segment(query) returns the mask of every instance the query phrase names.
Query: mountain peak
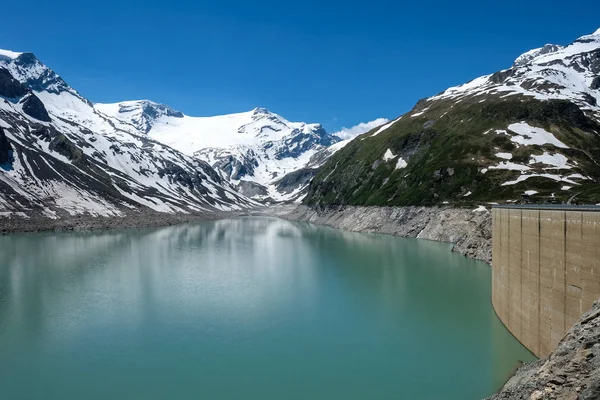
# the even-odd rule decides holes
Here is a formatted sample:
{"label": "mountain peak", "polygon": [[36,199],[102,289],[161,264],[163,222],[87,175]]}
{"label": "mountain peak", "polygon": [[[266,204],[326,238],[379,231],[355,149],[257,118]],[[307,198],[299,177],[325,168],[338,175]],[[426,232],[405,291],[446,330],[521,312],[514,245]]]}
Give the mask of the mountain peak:
{"label": "mountain peak", "polygon": [[165,105],[149,100],[135,100],[133,101],[127,101],[109,104],[102,104],[98,103],[93,106],[104,114],[119,119],[123,119],[127,120],[131,123],[138,129],[144,132],[148,133],[158,118],[165,116],[179,118],[184,118],[184,114]]}
{"label": "mountain peak", "polygon": [[521,66],[526,64],[538,57],[547,54],[554,53],[564,48],[563,46],[551,44],[547,44],[542,47],[534,49],[524,53],[515,59],[513,66]]}
{"label": "mountain peak", "polygon": [[272,113],[266,108],[262,107],[257,107],[252,111],[253,113],[253,115],[267,114],[268,115]]}

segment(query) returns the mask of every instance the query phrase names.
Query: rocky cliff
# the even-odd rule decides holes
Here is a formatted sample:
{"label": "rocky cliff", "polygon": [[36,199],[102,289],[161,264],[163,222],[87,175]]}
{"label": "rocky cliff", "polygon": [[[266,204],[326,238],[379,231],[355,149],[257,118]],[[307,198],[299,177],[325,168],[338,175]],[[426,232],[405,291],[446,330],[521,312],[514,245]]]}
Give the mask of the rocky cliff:
{"label": "rocky cliff", "polygon": [[521,366],[514,375],[505,385],[500,392],[490,398],[491,400],[510,399],[536,400],[547,399],[567,399],[588,400],[600,398],[600,302],[596,301],[592,308],[567,334],[560,343],[558,347],[549,357]]}

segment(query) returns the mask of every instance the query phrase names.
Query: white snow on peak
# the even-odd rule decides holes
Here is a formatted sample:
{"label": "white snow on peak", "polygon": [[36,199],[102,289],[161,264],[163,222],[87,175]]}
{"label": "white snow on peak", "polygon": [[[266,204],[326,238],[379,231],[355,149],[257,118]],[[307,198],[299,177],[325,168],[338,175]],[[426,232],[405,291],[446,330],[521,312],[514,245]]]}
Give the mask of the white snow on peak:
{"label": "white snow on peak", "polygon": [[591,34],[594,36],[600,36],[600,28],[598,29],[593,33]]}
{"label": "white snow on peak", "polygon": [[551,44],[547,44],[542,47],[530,50],[531,51],[526,52],[521,55],[514,61],[514,65],[517,66],[525,65],[533,60],[538,57],[547,54],[554,53],[564,48],[563,46]]}
{"label": "white snow on peak", "polygon": [[245,112],[208,117],[196,117],[183,114],[158,103],[142,101],[111,104],[96,104],[95,108],[103,114],[113,117],[138,128],[151,138],[189,155],[205,161],[216,168],[223,178],[236,185],[243,181],[250,181],[266,187],[269,192],[267,196],[277,200],[286,200],[276,190],[276,182],[287,174],[308,165],[313,155],[322,150],[329,144],[336,143],[340,138],[327,134],[320,124],[309,124],[301,122],[291,122],[261,106]]}
{"label": "white snow on peak", "polygon": [[18,57],[24,53],[18,52],[16,52],[9,50],[0,49],[0,57],[4,57],[12,59],[14,59]]}
{"label": "white snow on peak", "polygon": [[459,101],[469,96],[484,96],[492,94],[497,95],[502,98],[512,95],[520,95],[533,97],[540,100],[561,99],[572,101],[585,110],[600,111],[600,90],[592,88],[592,83],[597,76],[589,62],[589,53],[600,50],[600,34],[597,30],[594,34],[581,37],[567,46],[549,45],[528,51],[517,58],[511,68],[477,78],[465,84],[450,88],[428,100],[448,99]]}

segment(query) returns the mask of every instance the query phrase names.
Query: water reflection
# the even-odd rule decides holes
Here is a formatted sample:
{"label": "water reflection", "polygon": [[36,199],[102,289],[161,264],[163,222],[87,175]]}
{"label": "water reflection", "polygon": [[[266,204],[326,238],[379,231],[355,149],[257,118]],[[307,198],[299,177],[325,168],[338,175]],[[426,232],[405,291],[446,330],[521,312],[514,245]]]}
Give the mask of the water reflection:
{"label": "water reflection", "polygon": [[50,390],[59,398],[84,395],[88,398],[124,397],[130,392],[145,398],[210,395],[214,398],[292,398],[394,398],[392,392],[420,398],[480,398],[494,390],[518,360],[531,357],[497,321],[489,303],[489,268],[451,253],[447,245],[425,241],[346,232],[270,218],[244,218],[154,229],[117,232],[13,235],[0,237],[0,374],[4,389],[36,396],[19,385],[32,380],[38,382],[30,390]]}

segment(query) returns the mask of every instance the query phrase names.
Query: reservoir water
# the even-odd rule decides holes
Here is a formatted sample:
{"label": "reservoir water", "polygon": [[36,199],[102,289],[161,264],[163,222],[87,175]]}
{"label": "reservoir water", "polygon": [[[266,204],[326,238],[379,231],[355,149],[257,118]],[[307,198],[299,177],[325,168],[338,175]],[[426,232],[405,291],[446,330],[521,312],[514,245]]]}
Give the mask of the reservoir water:
{"label": "reservoir water", "polygon": [[313,225],[259,217],[208,222],[147,230],[92,233],[55,233],[17,234],[0,237],[0,399],[442,399],[481,399],[497,390],[519,363],[535,359],[502,325],[491,307],[490,267],[450,252],[451,245],[382,235],[350,233]]}

